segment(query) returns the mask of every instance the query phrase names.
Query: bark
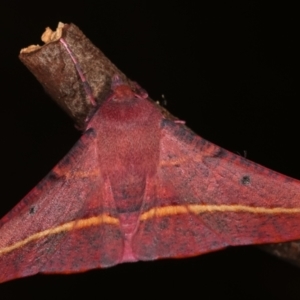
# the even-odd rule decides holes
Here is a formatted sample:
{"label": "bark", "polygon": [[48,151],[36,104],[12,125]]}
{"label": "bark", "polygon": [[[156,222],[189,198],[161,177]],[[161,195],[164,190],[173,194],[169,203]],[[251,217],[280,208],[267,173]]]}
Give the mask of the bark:
{"label": "bark", "polygon": [[300,241],[294,241],[292,242],[280,243],[276,244],[272,244],[264,245],[260,246],[261,249],[269,253],[278,257],[279,258],[299,267],[300,267]]}

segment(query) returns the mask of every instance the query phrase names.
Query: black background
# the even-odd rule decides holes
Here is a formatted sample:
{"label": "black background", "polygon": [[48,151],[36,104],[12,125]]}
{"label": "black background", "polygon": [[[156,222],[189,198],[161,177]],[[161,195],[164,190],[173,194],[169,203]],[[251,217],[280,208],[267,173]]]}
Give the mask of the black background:
{"label": "black background", "polygon": [[[13,1],[0,4],[1,43],[0,54],[1,89],[0,108],[1,136],[1,194],[0,211],[1,217],[9,210],[68,152],[80,135],[75,129],[71,121],[49,98],[35,79],[18,59],[19,50],[31,44],[40,43],[40,36],[47,25],[55,29],[58,21],[73,22],[129,77],[135,80],[148,91],[153,99],[162,100],[162,93],[167,100],[167,108],[201,136],[225,148],[242,154],[246,149],[248,158],[268,167],[296,178],[300,178],[300,166],[298,134],[299,128],[299,90],[296,86],[296,62],[299,52],[296,48],[299,36],[296,24],[296,7],[269,5],[246,0],[240,3],[214,2],[207,5],[175,2],[154,4],[150,1],[123,1],[119,3],[112,1],[86,1],[79,3],[64,0],[62,4],[56,3]],[[120,265],[109,269],[92,271],[82,274],[63,276],[35,276],[13,281],[0,285],[0,299],[41,299],[45,298],[66,299],[117,297],[175,297],[206,299],[300,299],[300,269],[290,265],[264,253],[254,247],[237,247],[195,258],[180,260],[167,260]]]}

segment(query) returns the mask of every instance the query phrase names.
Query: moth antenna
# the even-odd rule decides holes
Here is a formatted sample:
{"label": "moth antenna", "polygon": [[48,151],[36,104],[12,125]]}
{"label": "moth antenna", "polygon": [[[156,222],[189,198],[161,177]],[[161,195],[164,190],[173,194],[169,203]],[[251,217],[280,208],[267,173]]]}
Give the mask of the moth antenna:
{"label": "moth antenna", "polygon": [[65,48],[68,53],[70,56],[74,64],[78,74],[79,75],[86,93],[88,96],[90,100],[90,103],[94,106],[98,105],[97,104],[93,95],[92,89],[91,88],[78,62],[76,59],[74,54],[67,44],[63,38],[59,38],[61,39],[59,40]]}

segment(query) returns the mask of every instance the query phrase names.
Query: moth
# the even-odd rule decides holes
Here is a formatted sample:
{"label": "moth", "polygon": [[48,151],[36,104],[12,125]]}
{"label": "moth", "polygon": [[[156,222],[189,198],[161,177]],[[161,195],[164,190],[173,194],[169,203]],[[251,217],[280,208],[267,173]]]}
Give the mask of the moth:
{"label": "moth", "polygon": [[[180,122],[165,118],[159,109],[149,101],[147,93],[137,85],[133,88],[116,76],[112,80],[110,94],[92,117],[86,120],[86,126],[81,138],[70,151],[36,187],[11,211],[0,222],[0,282],[40,273],[74,273],[96,268],[106,268],[120,263],[163,258],[181,258],[203,254],[230,246],[282,242],[300,238],[300,186],[299,181],[277,173],[219,147],[194,134]],[[59,39],[73,60],[91,103],[95,105],[93,95],[76,59],[68,45]]]}

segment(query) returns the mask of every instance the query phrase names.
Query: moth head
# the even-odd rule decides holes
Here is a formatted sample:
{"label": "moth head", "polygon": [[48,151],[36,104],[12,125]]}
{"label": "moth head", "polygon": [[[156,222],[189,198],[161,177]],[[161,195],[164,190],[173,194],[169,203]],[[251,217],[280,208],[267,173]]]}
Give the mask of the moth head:
{"label": "moth head", "polygon": [[131,101],[135,98],[136,94],[135,93],[130,86],[126,83],[124,81],[119,75],[114,75],[112,79],[111,88],[112,89],[112,93],[108,100],[116,102],[124,102]]}

